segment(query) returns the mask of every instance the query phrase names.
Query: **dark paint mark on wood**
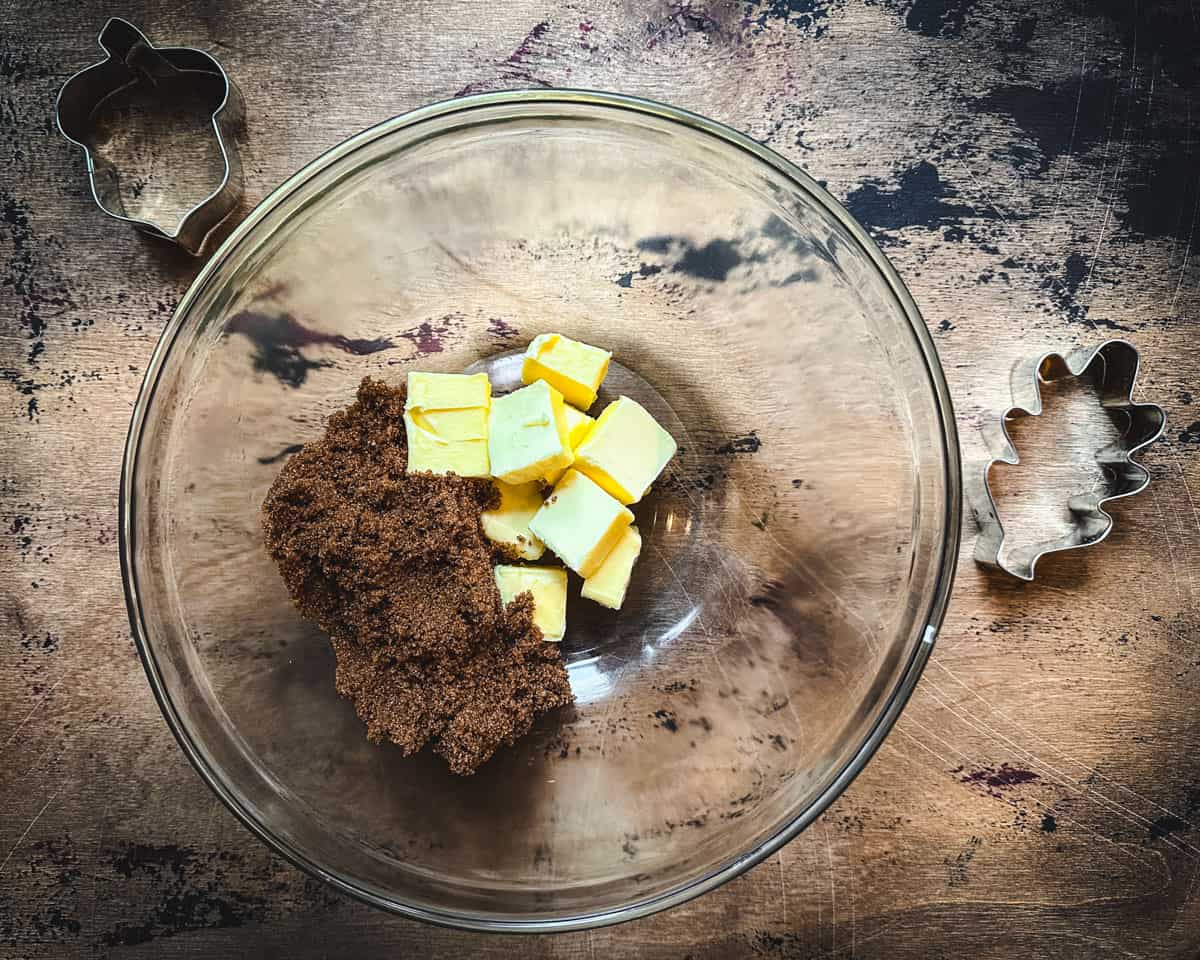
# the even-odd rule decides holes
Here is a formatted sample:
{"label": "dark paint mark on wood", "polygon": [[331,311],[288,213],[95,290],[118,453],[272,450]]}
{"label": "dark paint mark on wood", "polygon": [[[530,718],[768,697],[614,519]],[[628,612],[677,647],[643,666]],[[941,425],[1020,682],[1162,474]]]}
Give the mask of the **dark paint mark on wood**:
{"label": "dark paint mark on wood", "polygon": [[1125,0],[1089,0],[1078,5],[1079,12],[1086,16],[1102,17],[1118,28],[1127,47],[1137,54],[1139,47],[1145,45],[1153,55],[1155,66],[1159,65],[1169,80],[1184,90],[1195,89],[1200,79],[1200,61],[1195,54],[1200,45],[1200,27],[1193,4],[1163,0],[1135,3]]}
{"label": "dark paint mark on wood", "polygon": [[905,13],[905,27],[924,36],[934,38],[947,38],[961,35],[969,13],[976,6],[977,0],[911,0],[902,7]]}
{"label": "dark paint mark on wood", "polygon": [[534,54],[537,43],[546,35],[550,28],[550,21],[541,21],[534,26],[525,36],[517,47],[507,59],[507,63],[515,65],[528,63]]}
{"label": "dark paint mark on wood", "polygon": [[187,847],[134,843],[124,845],[111,862],[114,873],[129,880],[142,873],[157,881],[158,902],[147,906],[147,912],[136,922],[118,924],[101,936],[104,946],[132,946],[194,930],[236,928],[255,922],[266,905],[266,900],[229,889],[223,870],[231,855],[214,853],[202,855]]}
{"label": "dark paint mark on wood", "polygon": [[722,33],[721,24],[709,14],[705,8],[686,0],[674,0],[669,4],[665,18],[660,21],[649,21],[646,25],[646,48],[652,50],[665,41],[681,39],[687,35],[694,33],[706,36]]}
{"label": "dark paint mark on wood", "polygon": [[399,335],[412,343],[416,349],[417,356],[423,356],[443,352],[444,348],[443,338],[450,332],[450,325],[444,322],[437,326],[429,322],[424,322],[415,327]]}
{"label": "dark paint mark on wood", "polygon": [[1011,37],[1005,48],[1012,50],[1024,49],[1028,47],[1035,34],[1039,19],[1033,15],[1018,18],[1013,23],[1011,29]]}
{"label": "dark paint mark on wood", "polygon": [[1200,230],[1196,222],[1196,210],[1200,202],[1200,179],[1196,176],[1200,165],[1200,152],[1196,148],[1196,140],[1180,129],[1178,141],[1173,137],[1163,144],[1163,153],[1142,161],[1124,182],[1125,209],[1117,211],[1119,219],[1127,229],[1138,235],[1180,241],[1194,251],[1200,250]]}
{"label": "dark paint mark on wood", "polygon": [[1165,838],[1177,832],[1184,832],[1190,829],[1190,824],[1184,820],[1172,814],[1167,814],[1153,821],[1148,830],[1149,841],[1153,841]]}
{"label": "dark paint mark on wood", "polygon": [[999,114],[1009,117],[1037,149],[1041,157],[1039,172],[1044,173],[1056,158],[1069,154],[1077,157],[1104,140],[1111,125],[1118,93],[1118,78],[1092,72],[1082,77],[1039,85],[1001,84],[991,88],[984,96],[969,102],[968,108],[976,114]]}
{"label": "dark paint mark on wood", "polygon": [[460,97],[485,91],[496,86],[516,83],[535,86],[549,86],[547,82],[536,75],[531,68],[541,53],[544,38],[551,28],[550,21],[541,21],[532,27],[508,57],[494,63],[499,69],[499,75],[489,80],[471,81],[456,91],[455,96]]}
{"label": "dark paint mark on wood", "polygon": [[958,195],[940,176],[939,170],[933,163],[923,160],[901,173],[894,188],[888,188],[882,181],[868,181],[850,193],[844,204],[860,222],[873,230],[894,231],[910,227],[923,227],[931,230],[959,226],[964,218],[991,220],[998,219],[998,214],[992,209],[979,209],[960,202],[952,202]]}
{"label": "dark paint mark on wood", "polygon": [[[35,252],[38,244],[30,219],[30,207],[7,191],[0,189],[0,241],[7,236],[9,251],[5,269],[0,276],[0,291],[9,290],[15,303],[6,307],[6,320],[14,318],[30,344],[24,361],[35,370],[44,351],[48,318],[75,306],[66,283],[57,277],[48,277]],[[39,400],[34,393],[53,384],[41,382],[14,369],[2,369],[0,379],[13,385],[19,394],[26,397],[25,411],[28,421],[38,421],[40,412]],[[49,244],[52,255],[61,256],[62,244],[56,242]]]}
{"label": "dark paint mark on wood", "polygon": [[1118,331],[1129,332],[1131,328],[1110,319],[1092,317],[1088,316],[1088,308],[1077,300],[1077,293],[1090,274],[1089,263],[1083,254],[1076,251],[1068,255],[1061,276],[1054,276],[1044,269],[1035,268],[1037,272],[1045,274],[1041,286],[1053,304],[1063,312],[1068,323],[1087,323],[1095,327],[1102,327]]}
{"label": "dark paint mark on wood", "polygon": [[951,772],[961,773],[960,782],[965,784],[983,787],[990,795],[1000,796],[1003,791],[1039,780],[1039,776],[1032,771],[1011,766],[1006,762],[997,767],[986,766],[963,774],[963,767]]}
{"label": "dark paint mark on wood", "polygon": [[519,336],[519,330],[501,318],[494,317],[489,319],[488,333],[493,336],[505,341],[513,339]]}
{"label": "dark paint mark on wood", "polygon": [[1178,436],[1179,441],[1183,443],[1200,443],[1200,419],[1187,426]]}
{"label": "dark paint mark on wood", "polygon": [[22,634],[19,641],[20,646],[24,649],[31,652],[35,649],[46,654],[55,654],[59,648],[60,638],[55,634],[48,632],[43,635]]}
{"label": "dark paint mark on wood", "polygon": [[159,879],[167,871],[177,876],[182,876],[186,867],[195,857],[195,852],[189,848],[177,846],[173,844],[163,845],[129,843],[124,845],[120,854],[113,859],[112,867],[120,875],[127,878],[131,877],[137,872],[144,872]]}
{"label": "dark paint mark on wood", "polygon": [[973,835],[969,840],[965,849],[953,858],[948,857],[943,860],[948,869],[947,885],[952,887],[967,885],[970,880],[968,867],[982,844],[982,839]]}
{"label": "dark paint mark on wood", "polygon": [[746,17],[749,22],[760,29],[764,29],[774,22],[810,34],[815,40],[823,37],[828,28],[828,21],[831,10],[840,4],[826,0],[746,0]]}
{"label": "dark paint mark on wood", "polygon": [[673,694],[689,691],[695,691],[697,682],[693,679],[688,681],[672,681],[660,688],[662,693]]}
{"label": "dark paint mark on wood", "polygon": [[742,436],[736,437],[715,449],[715,453],[719,455],[731,456],[737,454],[753,454],[758,452],[762,445],[761,441],[757,436],[757,432],[753,430]]}

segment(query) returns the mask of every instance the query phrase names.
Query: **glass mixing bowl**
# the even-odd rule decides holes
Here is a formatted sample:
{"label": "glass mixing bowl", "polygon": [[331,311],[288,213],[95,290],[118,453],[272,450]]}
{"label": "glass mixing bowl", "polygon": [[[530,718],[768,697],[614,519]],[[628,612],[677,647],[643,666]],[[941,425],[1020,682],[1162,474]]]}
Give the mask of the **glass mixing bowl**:
{"label": "glass mixing bowl", "polygon": [[[705,892],[763,859],[808,825],[858,773],[894,722],[928,658],[950,589],[961,515],[958,448],[947,388],[919,312],[889,263],[852,218],[801,170],[746,137],[696,115],[641,100],[578,91],[487,94],[429,107],[371,128],[335,148],[279,187],[237,228],[195,280],[156,349],[133,416],[122,476],[122,561],[132,624],[152,687],[182,748],[220,798],[274,850],[343,891],[398,913],[480,930],[549,930],[587,927],[646,914]],[[283,460],[349,401],[364,374],[400,383],[408,370],[489,369],[502,385],[527,341],[552,330],[614,351],[607,393],[628,392],[648,405],[679,441],[679,454],[636,512],[645,544],[623,611],[573,600],[563,646],[577,702],[466,779],[450,775],[440,759],[370,744],[351,704],[334,692],[334,657],[322,633],[296,613],[262,542],[259,507]]]}

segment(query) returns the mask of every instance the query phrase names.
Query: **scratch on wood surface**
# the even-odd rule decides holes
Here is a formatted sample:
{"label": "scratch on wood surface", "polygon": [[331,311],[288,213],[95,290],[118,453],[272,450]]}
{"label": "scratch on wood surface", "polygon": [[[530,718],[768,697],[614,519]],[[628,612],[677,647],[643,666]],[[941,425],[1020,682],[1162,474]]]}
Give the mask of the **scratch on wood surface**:
{"label": "scratch on wood surface", "polygon": [[1200,532],[1200,515],[1197,511],[1196,505],[1192,495],[1186,474],[1178,460],[1175,460],[1174,465],[1187,498],[1195,525],[1194,532]]}
{"label": "scratch on wood surface", "polygon": [[[1134,823],[1146,830],[1153,826],[1153,822],[1127,806],[1078,781],[1074,781],[1056,767],[1032,751],[986,724],[976,723],[974,719],[959,711],[942,698],[936,684],[927,676],[926,681],[930,689],[930,695],[947,711],[974,729],[993,739],[1000,741],[1008,752],[1015,754],[1021,762],[1031,764],[1042,772],[1041,776],[1073,796],[1083,797],[1104,807],[1128,822]],[[1189,856],[1200,856],[1200,849],[1174,836],[1166,836],[1164,842]]]}
{"label": "scratch on wood surface", "polygon": [[1036,742],[1053,751],[1084,771],[1086,775],[1111,784],[1118,789],[1123,790],[1147,805],[1156,807],[1165,813],[1174,813],[1163,805],[1151,800],[1127,785],[1100,773],[1064,751],[1025,725],[1021,724],[991,701],[984,697],[954,674],[947,665],[935,657],[930,662],[937,666],[968,693],[986,706],[988,710],[995,713],[1016,729]]}
{"label": "scratch on wood surface", "polygon": [[1080,58],[1078,90],[1075,104],[1075,108],[1062,171],[1055,179],[1053,186],[1057,188],[1055,199],[1050,211],[1049,217],[1053,222],[1058,216],[1065,187],[1071,171],[1075,141],[1081,109],[1084,90],[1084,80],[1086,69],[1088,45],[1088,25],[1083,26],[1084,39],[1083,48]]}
{"label": "scratch on wood surface", "polygon": [[[1135,22],[1131,45],[1131,73],[1119,154],[1117,167],[1103,219],[1100,226],[1094,251],[1082,289],[1084,293],[1090,290],[1096,266],[1100,261],[1100,254],[1119,194],[1118,188],[1125,165],[1128,143],[1129,121],[1136,92],[1137,62],[1137,26]],[[1103,170],[1097,190],[1097,200],[1104,181]],[[1108,147],[1106,142],[1105,155],[1106,164]]]}
{"label": "scratch on wood surface", "polygon": [[0,746],[0,751],[4,750],[17,736],[24,727],[50,698],[54,692],[69,675],[65,674],[49,688],[45,692],[35,705]]}
{"label": "scratch on wood surface", "polygon": [[830,916],[831,941],[830,950],[831,954],[836,954],[837,950],[837,873],[835,869],[831,836],[831,828],[827,818],[822,818],[821,825],[824,838],[829,870],[830,884]]}
{"label": "scratch on wood surface", "polygon": [[783,857],[784,848],[780,848],[776,855],[777,862],[779,873],[781,916],[784,929],[788,929],[789,924],[787,902],[787,885],[786,874]]}
{"label": "scratch on wood surface", "polygon": [[4,860],[0,864],[0,874],[3,874],[4,870],[19,847],[45,813],[52,803],[65,788],[65,783],[48,798],[36,815],[33,817],[10,849]]}

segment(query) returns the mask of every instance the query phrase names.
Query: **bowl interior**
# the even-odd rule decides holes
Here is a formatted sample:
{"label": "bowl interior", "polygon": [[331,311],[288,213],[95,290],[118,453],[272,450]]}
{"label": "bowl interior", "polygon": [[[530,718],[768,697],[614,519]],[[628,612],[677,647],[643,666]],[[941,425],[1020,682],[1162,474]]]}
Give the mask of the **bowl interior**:
{"label": "bowl interior", "polygon": [[[614,98],[496,95],[425,111],[359,135],[282,187],[233,236],[190,291],[158,353],[133,424],[124,493],[128,585],[143,650],[166,711],[202,771],[243,817],[289,855],[364,898],[435,919],[475,925],[573,925],[622,917],[679,899],[738,870],[817,813],[918,669],[928,628],[940,616],[957,529],[957,460],[943,384],[915,310],[865,236],[810,181],[735,137],[667,109]],[[502,388],[513,375],[512,353],[548,330],[613,349],[616,361],[605,391],[637,397],[674,433],[681,451],[637,513],[645,544],[625,608],[618,614],[575,601],[563,647],[578,702],[469,778],[452,777],[436,759],[369,744],[352,707],[333,690],[334,658],[322,633],[297,615],[262,544],[259,507],[283,460],[347,403],[365,374],[400,383],[409,369],[451,372],[481,364]]]}

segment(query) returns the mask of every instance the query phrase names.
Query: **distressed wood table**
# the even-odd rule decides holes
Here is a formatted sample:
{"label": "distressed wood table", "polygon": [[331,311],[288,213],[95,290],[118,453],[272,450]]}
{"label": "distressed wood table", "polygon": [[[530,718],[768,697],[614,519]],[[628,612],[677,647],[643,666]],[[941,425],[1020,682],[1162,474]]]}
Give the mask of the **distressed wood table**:
{"label": "distressed wood table", "polygon": [[[380,957],[908,958],[1195,957],[1200,948],[1200,573],[1200,199],[1200,16],[1188,2],[981,0],[513,0],[507,4],[290,0],[281,4],[130,1],[120,11],[91,0],[66,5],[17,1],[0,7],[0,869],[0,956],[5,958]],[[1167,407],[1168,434],[1143,456],[1154,477],[1149,491],[1117,506],[1115,533],[1098,548],[1046,561],[1032,586],[985,573],[971,562],[969,521],[953,604],[930,666],[900,722],[868,769],[818,822],[776,856],[722,889],[663,915],[605,930],[532,940],[468,935],[398,920],[340,898],[269,853],[209,793],[175,746],[137,662],[122,601],[116,542],[117,476],[127,418],[150,351],[197,264],[104,219],[89,200],[81,156],[53,131],[52,99],[68,74],[98,57],[93,39],[109,12],[121,12],[156,39],[210,49],[239,81],[247,100],[246,180],[250,203],[327,147],[379,119],[462,92],[533,86],[593,86],[663,99],[737,126],[808,168],[878,237],[921,305],[951,382],[968,462],[983,455],[975,428],[1005,405],[1007,370],[1022,355],[1124,335],[1143,350],[1142,396]],[[1019,482],[1002,498],[1018,512],[1028,501]],[[1065,396],[1058,416],[1077,415]]]}

